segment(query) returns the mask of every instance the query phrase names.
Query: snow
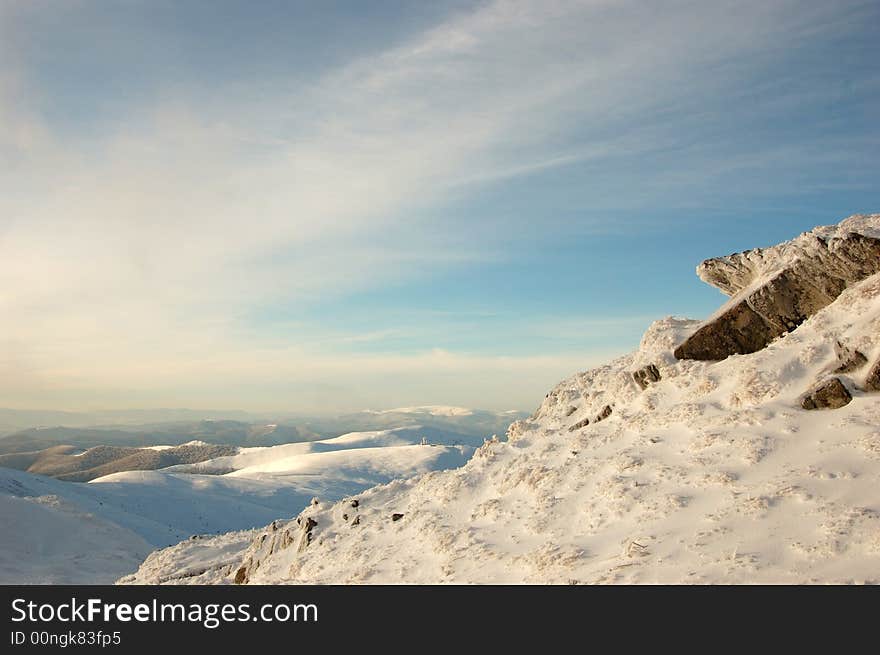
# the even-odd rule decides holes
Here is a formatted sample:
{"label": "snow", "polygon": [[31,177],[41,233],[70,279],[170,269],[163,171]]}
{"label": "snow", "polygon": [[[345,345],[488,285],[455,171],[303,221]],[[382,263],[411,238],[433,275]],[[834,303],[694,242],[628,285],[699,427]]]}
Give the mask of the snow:
{"label": "snow", "polygon": [[162,451],[184,446],[210,446],[213,445],[201,440],[190,440],[190,441],[177,445],[152,445],[143,447],[142,450],[147,450]]}
{"label": "snow", "polygon": [[[279,546],[278,535],[301,531],[296,522],[280,521],[270,529],[256,531],[253,541],[227,535],[154,553],[127,582],[186,581],[174,578],[180,561],[193,568],[203,550],[223,549],[223,566],[201,567],[198,583],[230,583],[239,567],[247,567],[249,583],[880,583],[880,395],[859,391],[868,365],[841,377],[854,396],[851,403],[837,410],[804,411],[800,406],[801,396],[838,365],[833,347],[837,339],[863,352],[871,363],[880,359],[880,277],[879,273],[847,289],[834,302],[761,351],[716,362],[676,360],[671,351],[700,323],[671,316],[651,324],[637,351],[601,367],[572,376],[553,389],[533,416],[510,425],[507,441],[487,441],[463,467],[390,481],[357,494],[357,508],[348,499],[309,506],[302,514],[316,521],[307,548]],[[630,373],[647,364],[657,365],[663,379],[641,390]],[[857,218],[861,231],[880,227],[880,215],[871,219]],[[612,414],[600,423],[594,419],[607,404]],[[592,424],[572,432],[569,428],[585,417]]]}
{"label": "snow", "polygon": [[110,583],[122,575],[134,570],[153,547],[133,532],[89,513],[57,496],[50,495],[33,498],[23,498],[0,493],[0,514],[3,518],[3,529],[0,533],[0,584],[13,584],[25,582],[33,584],[81,584]]}
{"label": "snow", "polygon": [[472,416],[474,411],[466,408],[451,406],[433,405],[427,406],[407,407],[384,410],[365,410],[369,413],[376,414],[421,414],[444,417],[459,417]]}
{"label": "snow", "polygon": [[[464,464],[474,451],[474,445],[418,445],[425,436],[431,443],[456,444],[462,436],[434,429],[408,428],[345,435],[329,440],[261,448],[241,448],[238,455],[155,471],[128,471],[111,474],[85,483],[71,483],[0,467],[0,514],[3,524],[0,583],[108,583],[135,569],[150,551],[197,535],[246,530],[298,514],[314,497],[336,499],[391,480]],[[202,557],[217,550],[212,546],[199,550]]]}

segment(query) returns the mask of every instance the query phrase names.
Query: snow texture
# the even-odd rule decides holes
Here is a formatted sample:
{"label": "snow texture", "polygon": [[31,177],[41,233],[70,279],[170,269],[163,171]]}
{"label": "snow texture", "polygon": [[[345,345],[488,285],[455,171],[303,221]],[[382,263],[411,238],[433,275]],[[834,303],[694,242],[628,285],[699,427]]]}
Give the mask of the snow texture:
{"label": "snow texture", "polygon": [[210,562],[229,548],[205,546],[199,536],[253,529],[280,517],[293,517],[309,504],[312,498],[336,499],[391,480],[464,464],[474,452],[474,438],[429,428],[411,428],[347,434],[334,439],[261,448],[240,448],[235,455],[160,470],[119,472],[84,483],[67,482],[12,469],[0,468],[0,518],[4,524],[0,541],[0,584],[33,583],[109,583],[134,570],[152,550],[184,540]]}

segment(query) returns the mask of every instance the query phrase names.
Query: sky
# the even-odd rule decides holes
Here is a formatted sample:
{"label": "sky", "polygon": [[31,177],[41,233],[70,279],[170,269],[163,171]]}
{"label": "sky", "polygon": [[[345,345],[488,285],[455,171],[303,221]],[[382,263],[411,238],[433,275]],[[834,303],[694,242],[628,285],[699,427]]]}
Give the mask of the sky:
{"label": "sky", "polygon": [[693,268],[705,258],[772,244],[855,213],[880,212],[880,2],[872,1],[680,0],[342,1],[0,0],[0,407],[79,410],[161,407],[327,412],[432,404],[531,411],[560,379],[634,349],[651,321],[670,315],[706,317],[724,298],[696,278]]}

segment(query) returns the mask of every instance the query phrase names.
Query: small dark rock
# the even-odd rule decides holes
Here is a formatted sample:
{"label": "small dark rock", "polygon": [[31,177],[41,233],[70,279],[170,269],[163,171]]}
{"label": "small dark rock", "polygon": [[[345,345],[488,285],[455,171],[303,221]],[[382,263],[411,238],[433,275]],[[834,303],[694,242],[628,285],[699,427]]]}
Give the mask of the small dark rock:
{"label": "small dark rock", "polygon": [[866,391],[880,391],[880,358],[877,360],[870,370],[865,380],[864,387]]}
{"label": "small dark rock", "polygon": [[632,373],[633,378],[640,388],[644,390],[652,383],[657,382],[661,380],[661,375],[658,368],[654,364],[650,364]]}
{"label": "small dark rock", "polygon": [[571,426],[569,429],[570,432],[580,429],[587,426],[590,422],[590,418],[585,418]]}
{"label": "small dark rock", "polygon": [[847,405],[852,399],[851,395],[839,378],[834,377],[818,385],[804,397],[801,404],[802,408],[807,410],[820,409],[836,409]]}
{"label": "small dark rock", "polygon": [[356,499],[354,499],[350,501],[350,505],[352,508],[356,508],[359,507],[359,501]]}
{"label": "small dark rock", "polygon": [[349,517],[348,518],[348,514],[344,513],[343,513],[342,517],[344,521],[347,521]]}
{"label": "small dark rock", "polygon": [[242,566],[237,571],[234,578],[234,584],[239,585],[244,584],[247,580],[247,571],[246,567]]}
{"label": "small dark rock", "polygon": [[394,522],[398,521],[403,518],[404,514],[400,513],[393,513],[392,516],[392,521]]}
{"label": "small dark rock", "polygon": [[847,373],[860,368],[868,362],[867,357],[861,352],[853,348],[846,346],[838,340],[835,345],[835,351],[840,365],[835,370],[836,373]]}
{"label": "small dark rock", "polygon": [[575,406],[570,406],[566,411],[565,416],[568,417],[570,416],[577,411],[577,407]]}
{"label": "small dark rock", "polygon": [[607,404],[601,411],[597,417],[596,416],[595,422],[599,422],[610,416],[612,412],[612,408]]}
{"label": "small dark rock", "polygon": [[351,525],[359,525],[360,523],[360,515],[359,515],[355,517],[356,518],[352,521]]}

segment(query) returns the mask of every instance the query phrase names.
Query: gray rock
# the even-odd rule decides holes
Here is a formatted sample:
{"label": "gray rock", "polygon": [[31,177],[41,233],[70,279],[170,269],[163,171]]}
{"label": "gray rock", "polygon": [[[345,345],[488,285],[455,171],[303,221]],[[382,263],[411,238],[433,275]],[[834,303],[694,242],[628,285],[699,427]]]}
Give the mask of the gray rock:
{"label": "gray rock", "polygon": [[317,521],[310,517],[308,517],[303,520],[297,520],[300,525],[300,537],[297,551],[301,552],[305,550],[311,542],[312,538],[312,531],[315,526],[317,526]]}
{"label": "gray rock", "polygon": [[880,357],[871,368],[865,380],[864,385],[864,390],[875,392],[880,391]]}
{"label": "gray rock", "polygon": [[587,426],[590,422],[590,418],[585,418],[569,427],[569,431],[572,432]]}
{"label": "gray rock", "polygon": [[[852,232],[826,239],[814,231],[789,242],[766,250],[760,249],[705,261],[697,269],[702,279],[733,296],[727,307],[719,316],[702,326],[673,352],[678,359],[720,360],[734,354],[748,354],[764,348],[773,340],[793,330],[809,317],[832,302],[849,286],[880,271],[880,239]],[[755,287],[757,280],[768,278],[766,282]]]}
{"label": "gray rock", "polygon": [[657,382],[661,380],[661,375],[658,368],[654,364],[650,364],[632,373],[633,378],[640,388],[644,390],[652,383]]}
{"label": "gray rock", "polygon": [[733,354],[747,354],[759,350],[767,345],[776,335],[756,312],[745,302],[741,302],[728,309],[724,314],[704,325],[674,350],[674,356],[678,359],[711,360],[722,360]]}
{"label": "gray rock", "polygon": [[835,377],[821,383],[812,389],[802,400],[801,404],[802,408],[807,410],[820,409],[836,409],[845,406],[852,400],[852,396],[840,379]]}
{"label": "gray rock", "polygon": [[838,341],[835,344],[835,351],[838,359],[839,365],[835,370],[836,373],[847,373],[858,369],[865,365],[868,361],[866,356],[861,352],[853,348],[847,346]]}

